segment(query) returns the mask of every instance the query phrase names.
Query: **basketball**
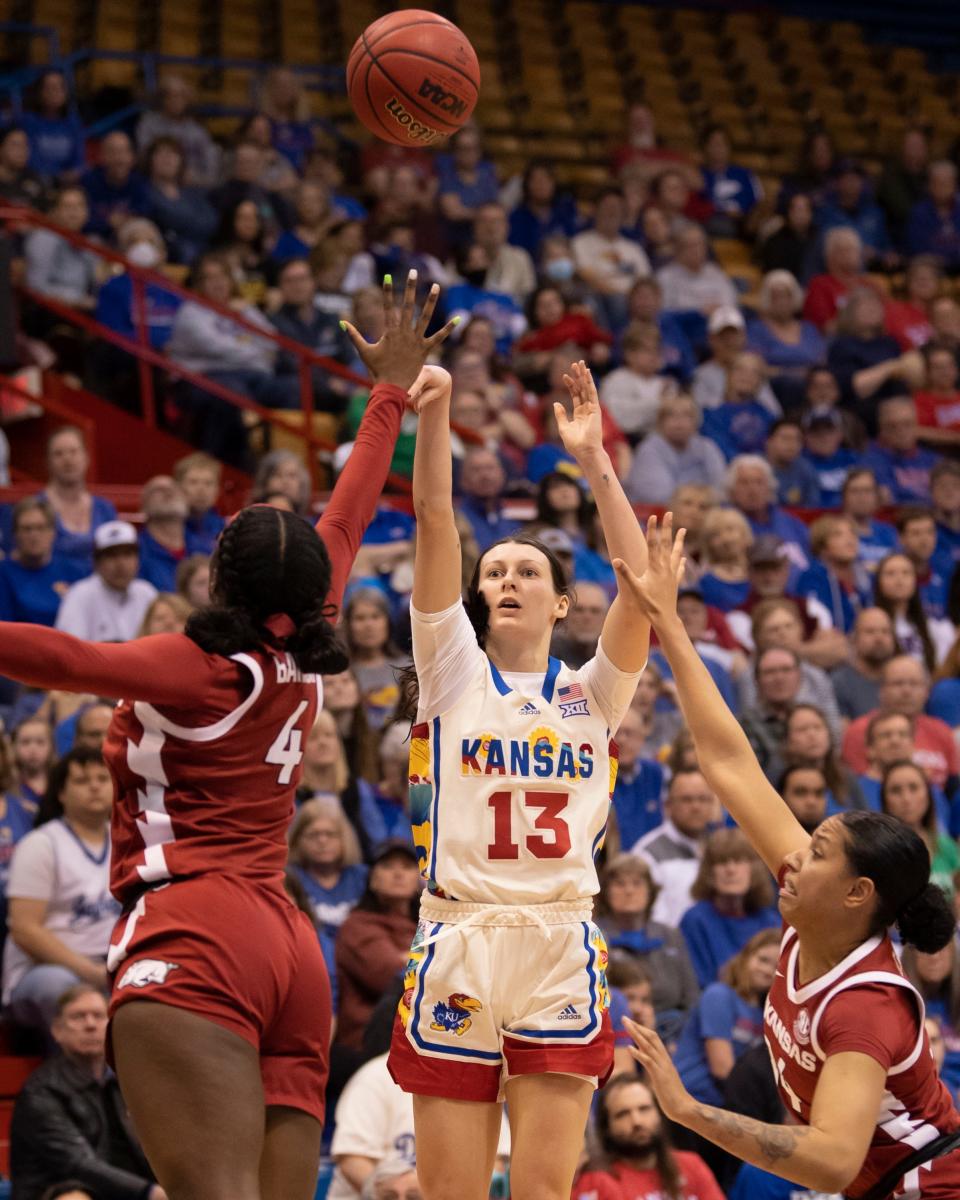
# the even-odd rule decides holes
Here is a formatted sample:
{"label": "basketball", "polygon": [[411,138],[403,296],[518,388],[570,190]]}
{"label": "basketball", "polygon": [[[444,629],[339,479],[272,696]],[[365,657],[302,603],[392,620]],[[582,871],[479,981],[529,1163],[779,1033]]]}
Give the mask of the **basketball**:
{"label": "basketball", "polygon": [[480,77],[479,63],[471,43],[458,27],[443,17],[424,10],[404,10],[391,13],[372,23],[358,38],[347,61],[346,80],[351,102],[359,120],[377,137],[402,146],[428,146],[454,133],[470,118],[478,97]]}

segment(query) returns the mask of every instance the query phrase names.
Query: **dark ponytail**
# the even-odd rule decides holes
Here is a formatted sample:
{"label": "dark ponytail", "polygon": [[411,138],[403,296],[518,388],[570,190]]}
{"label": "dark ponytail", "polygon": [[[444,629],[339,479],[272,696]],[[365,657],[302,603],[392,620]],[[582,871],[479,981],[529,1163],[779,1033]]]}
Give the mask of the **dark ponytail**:
{"label": "dark ponytail", "polygon": [[846,853],[853,873],[871,879],[876,889],[877,903],[872,934],[885,932],[891,925],[896,925],[902,941],[925,953],[934,953],[949,943],[956,929],[956,922],[952,908],[943,890],[930,881],[930,851],[922,838],[900,820],[888,814],[863,811],[847,811],[839,819],[847,831]]}
{"label": "dark ponytail", "polygon": [[[568,581],[565,569],[552,550],[533,535],[521,533],[499,539],[484,551],[478,558],[462,601],[468,618],[475,632],[479,646],[484,649],[489,622],[489,608],[479,588],[480,574],[484,557],[497,547],[506,544],[518,544],[533,547],[545,556],[549,564],[554,591],[559,595],[566,595],[573,601],[573,590]],[[399,673],[398,680],[400,695],[395,716],[399,720],[415,721],[419,698],[419,687],[415,666],[412,664]]]}
{"label": "dark ponytail", "polygon": [[333,574],[325,545],[315,529],[299,516],[264,504],[243,509],[223,531],[211,562],[211,605],[196,611],[188,618],[185,633],[206,652],[228,656],[269,644],[275,639],[264,623],[276,613],[287,614],[295,628],[282,644],[302,672],[332,674],[345,670],[349,660],[334,630],[335,609],[326,600]]}

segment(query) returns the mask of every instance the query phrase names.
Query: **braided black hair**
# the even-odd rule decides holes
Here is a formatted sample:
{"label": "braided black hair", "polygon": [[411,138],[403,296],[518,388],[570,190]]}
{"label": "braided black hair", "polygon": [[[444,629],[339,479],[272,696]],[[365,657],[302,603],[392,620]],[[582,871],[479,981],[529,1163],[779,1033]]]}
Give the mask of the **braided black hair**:
{"label": "braided black hair", "polygon": [[284,644],[301,671],[331,674],[345,670],[349,661],[332,625],[336,609],[326,601],[332,574],[329,556],[321,538],[311,525],[295,514],[265,505],[255,505],[242,510],[223,531],[211,561],[211,605],[192,613],[187,622],[185,633],[206,652],[228,656],[260,647],[271,638],[263,623],[273,614],[286,613],[297,627]]}

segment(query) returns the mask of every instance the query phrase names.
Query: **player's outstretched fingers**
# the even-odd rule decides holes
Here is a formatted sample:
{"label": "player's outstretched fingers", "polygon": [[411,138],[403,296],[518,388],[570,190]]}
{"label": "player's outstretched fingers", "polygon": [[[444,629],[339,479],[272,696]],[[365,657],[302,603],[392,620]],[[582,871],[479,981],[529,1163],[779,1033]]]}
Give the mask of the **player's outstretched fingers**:
{"label": "player's outstretched fingers", "polygon": [[425,336],[436,307],[440,293],[440,284],[434,283],[431,287],[423,306],[417,326],[417,332],[421,337]]}
{"label": "player's outstretched fingers", "polygon": [[403,296],[400,314],[400,324],[404,327],[408,327],[414,324],[414,312],[415,308],[418,274],[416,268],[411,268],[408,273]]}
{"label": "player's outstretched fingers", "polygon": [[345,320],[340,320],[340,326],[350,339],[362,360],[366,363],[368,362],[367,353],[372,347],[353,325]]}
{"label": "player's outstretched fingers", "polygon": [[660,543],[657,518],[655,514],[651,514],[647,523],[647,535],[648,553],[650,564],[653,565],[659,561],[659,551]]}
{"label": "player's outstretched fingers", "polygon": [[388,329],[397,325],[399,320],[396,308],[392,275],[386,274],[383,278],[382,288],[383,296],[385,327]]}
{"label": "player's outstretched fingers", "polygon": [[432,349],[446,340],[454,328],[460,324],[462,318],[458,315],[454,315],[437,333],[426,339],[426,345],[428,349]]}

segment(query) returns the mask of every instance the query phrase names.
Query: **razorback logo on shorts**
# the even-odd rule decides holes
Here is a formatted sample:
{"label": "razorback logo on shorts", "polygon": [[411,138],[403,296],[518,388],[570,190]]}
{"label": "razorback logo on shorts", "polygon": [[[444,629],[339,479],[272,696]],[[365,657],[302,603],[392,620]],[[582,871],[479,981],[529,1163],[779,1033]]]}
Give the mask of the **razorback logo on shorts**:
{"label": "razorback logo on shorts", "polygon": [[163,984],[171,971],[179,969],[178,964],[155,959],[141,959],[129,966],[119,980],[117,986],[118,990],[128,986],[143,988],[152,984]]}

